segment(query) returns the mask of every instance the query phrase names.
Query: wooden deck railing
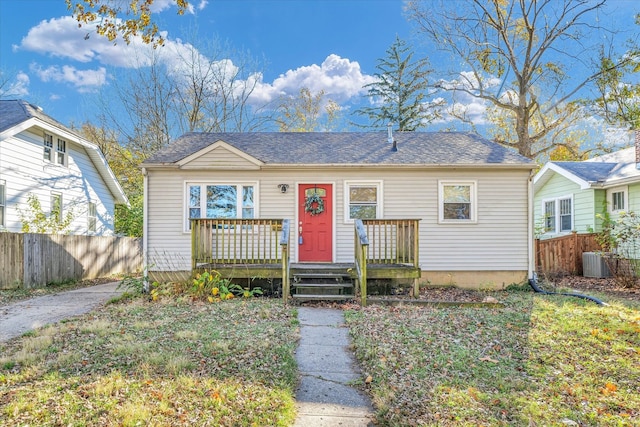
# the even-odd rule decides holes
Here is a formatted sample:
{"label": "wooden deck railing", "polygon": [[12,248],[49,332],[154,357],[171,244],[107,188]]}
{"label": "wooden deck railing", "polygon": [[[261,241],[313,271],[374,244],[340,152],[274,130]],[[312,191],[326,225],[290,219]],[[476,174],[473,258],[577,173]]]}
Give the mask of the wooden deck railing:
{"label": "wooden deck railing", "polygon": [[281,257],[279,233],[282,229],[283,219],[191,219],[192,241],[192,267],[196,268],[202,264],[277,264],[281,262]]}
{"label": "wooden deck railing", "polygon": [[[355,242],[354,246],[355,254],[355,265],[358,285],[361,295],[361,305],[366,305],[368,265],[410,265],[419,270],[419,240],[418,219],[364,219],[355,221]],[[414,285],[414,294],[417,295],[417,280]]]}
{"label": "wooden deck railing", "polygon": [[289,237],[290,229],[289,220],[285,219],[191,219],[192,269],[211,268],[223,266],[251,265],[255,267],[264,266],[271,266],[268,270],[270,275],[280,264],[283,286],[283,296],[286,303],[289,292],[289,272],[290,268],[289,253]]}
{"label": "wooden deck railing", "polygon": [[419,258],[418,247],[419,238],[418,227],[419,219],[364,219],[362,221],[370,244],[369,248],[367,261],[371,264],[411,264],[417,267]]}

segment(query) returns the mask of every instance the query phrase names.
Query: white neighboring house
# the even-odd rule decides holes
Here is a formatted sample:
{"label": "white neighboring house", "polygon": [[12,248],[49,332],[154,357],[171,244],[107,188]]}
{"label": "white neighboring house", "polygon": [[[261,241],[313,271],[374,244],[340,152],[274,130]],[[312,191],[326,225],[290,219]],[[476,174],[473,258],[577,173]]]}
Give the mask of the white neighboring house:
{"label": "white neighboring house", "polygon": [[21,232],[21,221],[20,210],[26,213],[29,193],[36,195],[44,212],[48,214],[57,203],[62,205],[61,219],[68,212],[73,212],[73,220],[68,230],[71,235],[114,235],[114,212],[116,204],[128,204],[127,198],[98,146],[82,137],[46,114],[40,108],[22,100],[0,100],[0,231]]}

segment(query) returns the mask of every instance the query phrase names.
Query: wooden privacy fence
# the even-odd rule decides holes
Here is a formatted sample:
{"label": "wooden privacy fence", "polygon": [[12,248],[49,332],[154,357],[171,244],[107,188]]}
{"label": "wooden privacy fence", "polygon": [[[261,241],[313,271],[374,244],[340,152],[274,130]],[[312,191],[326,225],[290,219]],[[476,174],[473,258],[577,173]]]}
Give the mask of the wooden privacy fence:
{"label": "wooden privacy fence", "polygon": [[582,253],[587,252],[602,251],[601,246],[596,242],[596,233],[582,234],[574,233],[565,236],[541,240],[536,238],[535,243],[536,267],[538,272],[545,273],[568,273],[576,275],[583,275]]}
{"label": "wooden privacy fence", "polygon": [[118,274],[142,271],[142,239],[126,237],[62,235],[56,235],[25,233],[0,233],[0,288],[13,288],[21,286],[25,288],[42,287],[50,283],[98,278]]}

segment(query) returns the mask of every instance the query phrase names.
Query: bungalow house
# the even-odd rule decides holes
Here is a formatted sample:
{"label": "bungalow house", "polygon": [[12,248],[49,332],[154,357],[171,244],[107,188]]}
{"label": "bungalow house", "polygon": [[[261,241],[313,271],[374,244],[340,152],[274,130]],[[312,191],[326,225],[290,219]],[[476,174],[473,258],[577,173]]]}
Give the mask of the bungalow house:
{"label": "bungalow house", "polygon": [[637,166],[640,161],[640,147],[635,146],[580,162],[549,162],[534,176],[534,222],[541,239],[559,236],[573,232],[584,233],[601,231],[602,225],[598,215],[608,211],[614,219],[620,211],[640,211],[640,171]]}
{"label": "bungalow house", "polygon": [[70,234],[91,235],[112,235],[114,231],[114,210],[116,204],[128,204],[127,199],[98,146],[84,138],[43,112],[41,108],[22,100],[0,100],[0,230],[20,233],[22,224],[20,212],[28,212],[28,200],[31,194],[36,197],[45,213],[55,211],[60,219],[64,218],[70,211],[72,220],[69,229]]}
{"label": "bungalow house", "polygon": [[[252,270],[253,263],[264,264],[267,259],[291,263],[291,269],[307,265],[340,265],[353,273],[365,258],[374,267],[385,263],[410,269],[405,275],[401,268],[375,273],[373,268],[365,279],[377,277],[405,277],[424,284],[492,288],[525,281],[530,276],[532,263],[531,175],[536,164],[514,152],[474,134],[450,132],[401,132],[394,134],[390,131],[369,133],[187,133],[142,163],[145,180],[145,219],[144,228],[146,265],[155,273],[167,270],[189,272],[199,266],[210,266],[220,270],[235,264],[229,275],[247,277],[268,275],[268,270]],[[252,254],[268,251],[279,244],[286,254],[265,257]],[[368,248],[361,258],[359,248]],[[269,234],[274,231],[281,233],[277,238]]]}

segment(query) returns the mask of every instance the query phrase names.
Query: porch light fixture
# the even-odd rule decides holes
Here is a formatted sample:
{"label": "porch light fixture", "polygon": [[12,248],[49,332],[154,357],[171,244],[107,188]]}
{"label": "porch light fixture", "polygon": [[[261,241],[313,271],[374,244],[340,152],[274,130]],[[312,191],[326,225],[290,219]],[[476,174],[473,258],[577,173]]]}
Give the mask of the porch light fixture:
{"label": "porch light fixture", "polygon": [[278,188],[280,189],[281,193],[286,193],[289,187],[289,185],[287,184],[278,184]]}

